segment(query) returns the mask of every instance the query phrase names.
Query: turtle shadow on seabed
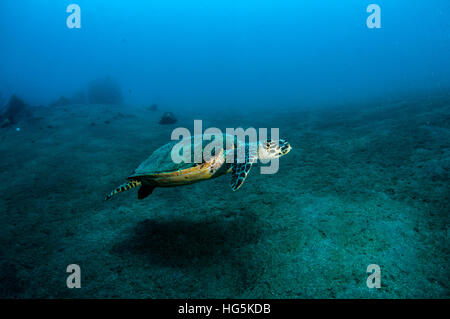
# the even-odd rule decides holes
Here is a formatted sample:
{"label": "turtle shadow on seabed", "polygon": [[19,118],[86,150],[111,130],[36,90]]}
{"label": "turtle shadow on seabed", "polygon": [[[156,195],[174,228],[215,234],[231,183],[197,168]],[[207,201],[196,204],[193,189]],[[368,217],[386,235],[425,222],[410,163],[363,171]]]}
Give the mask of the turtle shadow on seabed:
{"label": "turtle shadow on seabed", "polygon": [[243,257],[237,255],[240,248],[257,243],[262,233],[258,227],[260,223],[254,220],[256,216],[250,217],[243,214],[238,217],[225,217],[219,216],[202,220],[176,219],[163,221],[150,219],[139,222],[132,230],[131,235],[123,241],[116,244],[112,249],[113,254],[128,255],[140,255],[143,262],[164,267],[180,267],[185,268],[210,266],[215,263],[231,262],[235,259]]}

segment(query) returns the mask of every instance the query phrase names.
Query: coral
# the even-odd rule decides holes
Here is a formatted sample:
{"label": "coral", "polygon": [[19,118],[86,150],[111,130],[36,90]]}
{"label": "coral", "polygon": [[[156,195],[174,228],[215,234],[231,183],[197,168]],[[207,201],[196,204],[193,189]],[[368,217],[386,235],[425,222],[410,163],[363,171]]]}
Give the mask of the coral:
{"label": "coral", "polygon": [[122,91],[118,83],[113,79],[109,77],[105,77],[94,80],[89,83],[87,95],[88,95],[88,100],[90,104],[114,104],[112,105],[122,104],[123,100]]}

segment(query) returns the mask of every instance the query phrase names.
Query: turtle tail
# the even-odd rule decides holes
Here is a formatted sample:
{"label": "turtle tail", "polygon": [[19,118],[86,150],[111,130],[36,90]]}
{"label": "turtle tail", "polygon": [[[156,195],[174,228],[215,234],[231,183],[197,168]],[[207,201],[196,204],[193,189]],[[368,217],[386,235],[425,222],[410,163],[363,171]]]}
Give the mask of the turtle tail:
{"label": "turtle tail", "polygon": [[115,195],[122,192],[127,191],[134,188],[142,185],[142,182],[137,180],[132,180],[119,186],[106,196],[105,200],[108,200]]}

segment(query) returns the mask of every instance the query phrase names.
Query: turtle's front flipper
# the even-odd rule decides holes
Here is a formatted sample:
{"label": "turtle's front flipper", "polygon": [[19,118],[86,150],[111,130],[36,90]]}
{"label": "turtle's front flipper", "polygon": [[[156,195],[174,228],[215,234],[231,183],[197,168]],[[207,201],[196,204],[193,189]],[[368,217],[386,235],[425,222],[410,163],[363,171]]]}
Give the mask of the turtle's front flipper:
{"label": "turtle's front flipper", "polygon": [[142,185],[142,181],[132,180],[128,182],[121,185],[115,189],[109,194],[106,196],[105,200],[108,200],[113,196],[121,192],[127,191],[131,189],[139,186]]}
{"label": "turtle's front flipper", "polygon": [[232,166],[232,179],[230,185],[233,191],[237,190],[241,187],[245,180],[251,168],[253,163],[257,161],[257,152],[246,144],[245,149],[245,163],[234,163]]}

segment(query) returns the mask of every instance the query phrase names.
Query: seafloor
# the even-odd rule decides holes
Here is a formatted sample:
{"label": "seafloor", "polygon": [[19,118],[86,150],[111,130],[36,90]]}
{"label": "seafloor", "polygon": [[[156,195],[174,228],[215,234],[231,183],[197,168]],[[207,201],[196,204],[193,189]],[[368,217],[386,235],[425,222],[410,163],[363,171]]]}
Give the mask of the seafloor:
{"label": "seafloor", "polygon": [[[21,131],[12,127],[0,129],[0,297],[27,298],[118,298],[206,298],[449,298],[449,242],[450,96],[443,93],[337,107],[305,108],[294,112],[285,110],[258,113],[217,111],[206,114],[191,112],[182,113],[176,126],[157,124],[162,112],[151,112],[142,107],[94,105],[76,105],[34,108],[33,118],[19,124]],[[179,188],[157,189],[146,200],[136,200],[136,191],[120,194],[110,201],[103,201],[105,195],[124,180],[152,151],[170,140],[171,130],[177,126],[192,127],[193,119],[204,119],[203,127],[279,127],[281,136],[290,141],[294,149],[280,160],[280,171],[274,175],[261,175],[254,168],[243,187],[238,192],[231,192],[229,184],[230,176]],[[66,266],[74,263],[81,266],[81,289],[67,289],[66,284]],[[370,263],[381,266],[381,289],[368,289],[366,268]]]}

